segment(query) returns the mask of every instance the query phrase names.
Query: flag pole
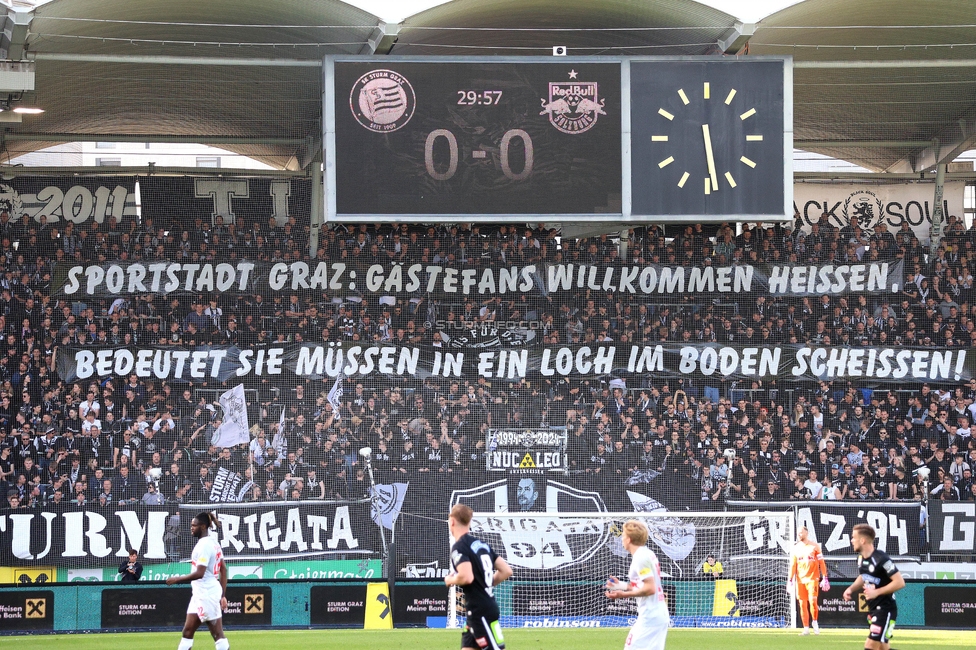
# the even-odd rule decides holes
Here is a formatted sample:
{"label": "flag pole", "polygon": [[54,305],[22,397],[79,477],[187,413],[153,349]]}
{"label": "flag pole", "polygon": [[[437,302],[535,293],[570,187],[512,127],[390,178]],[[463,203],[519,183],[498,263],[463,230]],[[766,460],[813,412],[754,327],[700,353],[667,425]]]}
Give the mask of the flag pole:
{"label": "flag pole", "polygon": [[[370,482],[370,503],[372,512],[380,513],[380,509],[377,507],[376,498],[377,500],[376,488],[371,461],[372,448],[368,447],[364,447],[359,450],[359,454],[363,456]],[[385,556],[387,553],[387,548],[384,527],[382,521],[382,517],[377,523],[379,528],[381,537],[381,541],[384,551]]]}
{"label": "flag pole", "polygon": [[[251,473],[250,478],[251,484],[255,486],[259,484],[257,484],[256,478],[253,461],[253,455],[250,449],[250,441],[248,444],[248,450],[247,452],[250,470]],[[253,487],[252,492],[253,494]]]}

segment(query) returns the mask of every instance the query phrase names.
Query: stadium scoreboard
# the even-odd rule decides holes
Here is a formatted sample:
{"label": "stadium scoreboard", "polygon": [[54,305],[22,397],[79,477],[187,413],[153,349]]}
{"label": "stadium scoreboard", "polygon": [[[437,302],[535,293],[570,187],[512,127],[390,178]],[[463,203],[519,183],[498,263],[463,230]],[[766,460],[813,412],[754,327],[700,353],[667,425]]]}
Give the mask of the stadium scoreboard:
{"label": "stadium scoreboard", "polygon": [[512,216],[532,221],[613,221],[782,220],[792,218],[792,65],[790,57],[536,57],[530,58],[326,57],[323,111],[326,219],[357,222],[398,221],[487,221]]}

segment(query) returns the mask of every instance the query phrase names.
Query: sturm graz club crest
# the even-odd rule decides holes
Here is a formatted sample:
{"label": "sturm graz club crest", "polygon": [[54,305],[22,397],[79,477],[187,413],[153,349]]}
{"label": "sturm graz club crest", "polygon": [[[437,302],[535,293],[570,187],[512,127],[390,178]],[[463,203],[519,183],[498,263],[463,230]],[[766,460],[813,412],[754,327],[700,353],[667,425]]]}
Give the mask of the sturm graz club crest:
{"label": "sturm graz club crest", "polygon": [[416,106],[416,97],[412,86],[406,78],[392,70],[378,69],[365,74],[354,84],[350,94],[350,109],[356,119],[364,128],[379,133],[388,133],[398,130],[408,123],[412,117]]}
{"label": "sturm graz club crest", "polygon": [[874,234],[875,229],[884,217],[884,207],[882,202],[875,193],[867,190],[860,190],[851,193],[844,203],[842,215],[851,226],[857,225],[868,234]]}
{"label": "sturm graz club crest", "polygon": [[[574,517],[558,517],[559,512],[575,513],[606,512],[606,507],[599,493],[580,490],[555,481],[548,481],[535,497],[535,511],[519,511],[519,504],[511,502],[508,481],[501,480],[472,488],[453,491],[450,506],[463,502],[477,513],[471,523],[471,532],[505,557],[511,566],[532,570],[547,570],[581,566],[607,546],[611,533],[611,520],[599,517],[588,517],[584,514]],[[509,479],[517,482],[525,479],[526,475],[515,475]]]}
{"label": "sturm graz club crest", "polygon": [[599,99],[597,82],[576,81],[578,73],[572,69],[568,74],[570,81],[564,82],[550,82],[548,99],[541,98],[542,108],[540,115],[548,114],[550,123],[559,131],[569,134],[576,134],[586,132],[596,124],[599,115],[607,115],[604,110],[605,100]]}

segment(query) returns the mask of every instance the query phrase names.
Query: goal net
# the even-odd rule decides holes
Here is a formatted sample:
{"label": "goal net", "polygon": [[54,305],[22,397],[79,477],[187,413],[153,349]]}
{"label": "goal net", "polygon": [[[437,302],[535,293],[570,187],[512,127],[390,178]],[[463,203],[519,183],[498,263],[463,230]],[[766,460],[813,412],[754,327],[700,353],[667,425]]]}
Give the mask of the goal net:
{"label": "goal net", "polygon": [[[794,522],[790,513],[680,513],[665,512],[591,513],[475,513],[470,533],[484,541],[507,560],[514,570],[513,578],[494,588],[504,627],[620,627],[633,625],[636,615],[635,599],[607,600],[603,585],[610,574],[625,580],[631,558],[620,542],[623,524],[630,518],[645,522],[650,532],[649,546],[657,555],[661,565],[663,586],[673,627],[793,627],[795,610],[786,586],[789,552],[794,540]],[[461,589],[452,589],[453,611],[449,611],[449,627],[463,626],[466,613]],[[711,555],[722,568],[720,576],[705,572],[702,567]]]}

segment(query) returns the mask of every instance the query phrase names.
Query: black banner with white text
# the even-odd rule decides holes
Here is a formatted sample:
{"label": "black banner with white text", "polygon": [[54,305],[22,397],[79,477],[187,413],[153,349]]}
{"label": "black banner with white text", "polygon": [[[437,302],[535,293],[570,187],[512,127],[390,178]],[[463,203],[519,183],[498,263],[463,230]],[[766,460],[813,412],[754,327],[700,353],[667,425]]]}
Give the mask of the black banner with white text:
{"label": "black banner with white text", "polygon": [[894,293],[904,288],[904,265],[901,260],[852,264],[671,267],[652,264],[610,266],[559,264],[477,268],[471,265],[457,267],[435,264],[371,264],[366,261],[269,263],[243,259],[233,262],[116,262],[101,264],[56,264],[52,285],[53,297],[111,297],[182,292],[281,295],[307,291],[329,292],[333,294],[413,297],[419,291],[447,297],[484,297],[531,293],[542,295],[588,291],[613,291],[623,296],[755,295],[801,297],[828,295]]}
{"label": "black banner with white text", "polygon": [[[869,524],[876,530],[876,547],[894,557],[915,557],[921,555],[923,543],[920,528],[920,503],[868,501],[846,502],[833,501],[787,502],[767,502],[729,501],[726,509],[731,512],[764,512],[791,511],[795,513],[797,530],[805,526],[809,531],[811,540],[821,545],[822,551],[827,558],[855,555],[850,540],[854,525]],[[744,527],[745,546],[755,553],[780,542],[781,532],[771,530],[768,520],[758,516]],[[793,540],[786,540],[788,549]]]}
{"label": "black banner with white text", "polygon": [[[0,513],[0,565],[17,567],[42,564],[63,567],[115,567],[127,556],[129,548],[136,548],[142,562],[162,562],[188,557],[195,541],[190,534],[190,521],[202,509],[209,508],[198,504],[183,504],[177,512],[163,507],[139,506],[120,508],[36,509]],[[226,560],[266,560],[336,556],[377,557],[381,547],[376,526],[371,520],[368,502],[295,501],[287,502],[211,505],[219,514],[222,525],[218,534]]]}
{"label": "black banner with white text", "polygon": [[18,176],[12,179],[0,181],[0,213],[7,212],[11,222],[23,222],[24,218],[39,224],[43,215],[48,226],[63,230],[65,223],[86,224],[91,222],[106,223],[114,217],[117,222],[136,218],[135,177],[40,177]]}
{"label": "black banner with white text", "polygon": [[283,226],[291,216],[302,226],[309,224],[311,181],[302,178],[192,177],[165,177],[154,176],[140,178],[143,217],[152,217],[158,224],[179,215],[182,222],[191,224],[198,218],[209,224],[219,224],[218,216],[225,225],[242,222],[266,224],[272,217],[278,226]]}
{"label": "black banner with white text", "polygon": [[956,502],[931,499],[928,506],[932,553],[970,555],[976,553],[976,502]]}
{"label": "black banner with white text", "polygon": [[751,346],[665,342],[650,345],[602,344],[553,347],[464,351],[426,346],[371,345],[292,343],[242,349],[235,346],[171,346],[96,348],[60,347],[56,361],[58,375],[67,382],[134,374],[138,377],[197,383],[213,381],[224,382],[237,378],[291,376],[315,379],[334,378],[342,372],[348,377],[364,378],[376,375],[410,377],[481,377],[515,381],[527,378],[539,380],[613,376],[624,380],[650,373],[658,377],[701,377],[705,385],[725,379],[805,380],[868,379],[874,383],[897,382],[960,382],[976,377],[976,356],[967,348],[846,347],[820,347],[796,345]]}

